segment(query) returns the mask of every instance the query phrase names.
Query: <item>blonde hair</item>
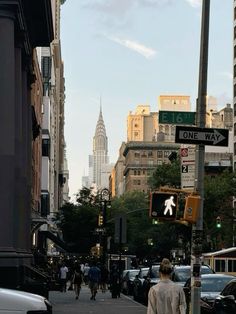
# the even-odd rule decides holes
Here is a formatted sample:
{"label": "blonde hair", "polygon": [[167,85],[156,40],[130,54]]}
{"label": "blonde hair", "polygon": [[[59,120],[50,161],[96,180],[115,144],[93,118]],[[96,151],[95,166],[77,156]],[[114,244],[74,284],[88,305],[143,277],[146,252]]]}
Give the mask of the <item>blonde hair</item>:
{"label": "blonde hair", "polygon": [[170,259],[164,258],[161,263],[160,265],[159,272],[163,274],[170,274],[172,272],[173,268],[171,262],[168,260]]}

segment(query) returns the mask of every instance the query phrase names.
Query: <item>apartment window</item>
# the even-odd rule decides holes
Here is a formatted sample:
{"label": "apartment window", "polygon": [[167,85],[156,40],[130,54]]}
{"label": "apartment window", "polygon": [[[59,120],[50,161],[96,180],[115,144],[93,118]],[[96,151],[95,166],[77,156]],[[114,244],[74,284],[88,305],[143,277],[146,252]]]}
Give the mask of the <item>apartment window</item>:
{"label": "apartment window", "polygon": [[136,176],[137,175],[137,171],[135,169],[134,171],[134,175]]}
{"label": "apartment window", "polygon": [[[234,116],[236,116],[236,104],[234,104]],[[235,95],[236,97],[236,94]]]}
{"label": "apartment window", "polygon": [[163,152],[161,151],[157,151],[157,158],[163,158]]}
{"label": "apartment window", "polygon": [[153,160],[148,160],[148,164],[149,166],[153,166],[154,163]]}
{"label": "apartment window", "polygon": [[133,180],[133,185],[141,185],[141,180]]}
{"label": "apartment window", "polygon": [[164,151],[164,158],[168,158],[170,153],[169,151]]}
{"label": "apartment window", "polygon": [[236,123],[234,123],[234,136],[236,136]]}
{"label": "apartment window", "polygon": [[236,27],[234,27],[234,39],[236,39]]}
{"label": "apartment window", "polygon": [[137,173],[139,176],[141,174],[140,170],[138,170]]}
{"label": "apartment window", "polygon": [[135,158],[139,158],[140,157],[140,153],[139,152],[135,152],[134,155]]}
{"label": "apartment window", "polygon": [[50,139],[42,139],[42,156],[45,156],[50,157]]}
{"label": "apartment window", "polygon": [[158,160],[157,163],[157,165],[162,165],[163,164],[162,160]]}
{"label": "apartment window", "polygon": [[236,85],[234,83],[234,97],[236,97]]}
{"label": "apartment window", "polygon": [[145,151],[144,151],[143,150],[141,157],[145,157],[146,159],[147,155]]}
{"label": "apartment window", "polygon": [[43,78],[50,79],[51,77],[51,58],[49,57],[42,57],[42,72]]}
{"label": "apartment window", "polygon": [[236,143],[234,143],[234,155],[236,155]]}
{"label": "apartment window", "polygon": [[148,151],[148,157],[153,157],[153,152],[152,151]]}
{"label": "apartment window", "polygon": [[234,60],[236,57],[236,45],[234,48]]}
{"label": "apartment window", "polygon": [[46,217],[50,212],[49,194],[47,193],[43,194],[41,194],[41,215],[42,217]]}

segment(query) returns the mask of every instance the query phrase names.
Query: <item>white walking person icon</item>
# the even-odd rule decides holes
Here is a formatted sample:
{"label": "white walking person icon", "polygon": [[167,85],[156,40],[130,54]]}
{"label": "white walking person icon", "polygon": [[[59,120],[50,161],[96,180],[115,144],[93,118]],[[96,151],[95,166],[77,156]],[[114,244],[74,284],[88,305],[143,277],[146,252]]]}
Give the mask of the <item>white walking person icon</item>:
{"label": "white walking person icon", "polygon": [[166,200],[165,201],[165,207],[164,214],[165,216],[168,212],[169,210],[169,215],[172,216],[173,214],[172,206],[176,207],[174,206],[176,206],[173,200],[174,198],[174,196],[170,196],[170,198]]}

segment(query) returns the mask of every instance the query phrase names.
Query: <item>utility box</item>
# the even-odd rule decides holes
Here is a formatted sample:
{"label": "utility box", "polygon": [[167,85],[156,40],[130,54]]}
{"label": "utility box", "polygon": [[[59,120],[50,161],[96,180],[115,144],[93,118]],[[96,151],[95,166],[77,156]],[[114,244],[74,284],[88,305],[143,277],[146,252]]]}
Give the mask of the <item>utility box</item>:
{"label": "utility box", "polygon": [[183,220],[187,221],[191,223],[196,223],[196,222],[198,218],[200,203],[201,198],[200,197],[199,195],[191,195],[186,198],[186,200],[184,214]]}

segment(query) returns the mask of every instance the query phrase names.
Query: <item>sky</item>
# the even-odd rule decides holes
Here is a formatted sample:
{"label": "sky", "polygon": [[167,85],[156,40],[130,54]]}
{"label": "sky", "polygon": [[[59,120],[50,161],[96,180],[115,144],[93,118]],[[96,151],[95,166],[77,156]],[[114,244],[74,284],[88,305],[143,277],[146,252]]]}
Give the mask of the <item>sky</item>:
{"label": "sky", "polygon": [[[103,116],[108,140],[108,153],[111,162],[116,163],[121,142],[126,140],[126,120],[130,111],[134,112],[138,104],[145,104],[150,105],[151,111],[159,111],[157,100],[159,95],[171,94],[180,95],[190,95],[192,111],[196,111],[196,100],[198,92],[199,59],[201,22],[201,0],[67,0],[61,7],[61,41],[62,57],[64,64],[65,88],[65,135],[69,175],[69,188],[72,199],[81,187],[82,176],[88,174],[88,155],[92,154],[95,129],[99,114],[101,98]],[[232,104],[233,82],[233,0],[211,0],[210,8],[208,83],[208,94],[218,98],[218,109],[222,108],[228,103]]]}

